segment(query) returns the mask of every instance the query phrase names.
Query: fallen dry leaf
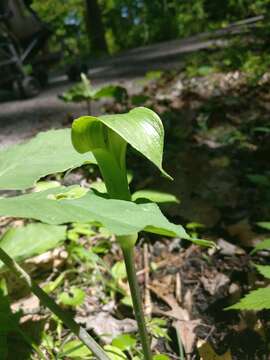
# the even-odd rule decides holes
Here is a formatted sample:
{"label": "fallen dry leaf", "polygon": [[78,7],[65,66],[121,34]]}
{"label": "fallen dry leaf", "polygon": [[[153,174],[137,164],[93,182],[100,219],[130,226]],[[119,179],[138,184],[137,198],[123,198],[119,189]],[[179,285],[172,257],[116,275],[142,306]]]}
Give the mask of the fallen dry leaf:
{"label": "fallen dry leaf", "polygon": [[34,295],[31,296],[26,298],[24,298],[19,300],[15,302],[11,305],[11,308],[13,312],[16,312],[20,310],[23,311],[24,314],[33,314],[38,312],[40,308],[40,302],[38,298]]}
{"label": "fallen dry leaf", "polygon": [[102,340],[105,344],[110,344],[113,339],[119,335],[126,333],[137,332],[137,324],[135,320],[127,318],[120,320],[115,318],[107,312],[100,312],[100,313],[92,315],[86,317],[78,316],[74,319],[80,323],[85,325],[87,330],[93,330]]}
{"label": "fallen dry leaf", "polygon": [[159,288],[156,286],[149,285],[149,289],[158,297],[166,303],[171,309],[172,310],[166,311],[161,310],[158,308],[155,309],[155,312],[172,318],[178,320],[182,321],[189,320],[189,314],[187,310],[178,305],[177,301],[173,296],[169,294],[165,294],[162,292],[163,288]]}
{"label": "fallen dry leaf", "polygon": [[190,314],[192,313],[193,301],[193,295],[191,290],[189,289],[188,289],[185,294],[183,302],[184,307],[188,312]]}
{"label": "fallen dry leaf", "polygon": [[242,246],[250,247],[254,247],[258,242],[262,240],[262,236],[261,236],[257,234],[253,231],[251,226],[246,219],[244,220],[239,222],[235,224],[228,226],[227,229],[230,235],[238,238]]}
{"label": "fallen dry leaf", "polygon": [[202,322],[198,319],[196,320],[184,321],[180,321],[178,320],[173,322],[173,326],[180,337],[182,343],[186,354],[191,354],[193,350],[194,345],[196,338],[195,328]]}
{"label": "fallen dry leaf", "polygon": [[217,240],[217,245],[219,253],[226,256],[240,255],[244,255],[245,253],[245,251],[241,248],[221,238]]}
{"label": "fallen dry leaf", "polygon": [[200,359],[203,360],[232,360],[231,352],[229,350],[225,353],[222,355],[220,355],[216,354],[216,353],[210,344],[206,341],[200,339],[197,343],[197,347],[200,355]]}
{"label": "fallen dry leaf", "polygon": [[201,323],[200,319],[191,320],[189,312],[184,308],[180,306],[174,296],[162,293],[163,288],[153,287],[155,286],[149,286],[149,289],[153,292],[172,309],[168,311],[164,311],[156,308],[153,312],[175,319],[173,326],[175,327],[176,331],[180,337],[182,343],[185,350],[186,354],[190,354],[192,352],[196,338],[195,330],[197,326]]}
{"label": "fallen dry leaf", "polygon": [[216,275],[215,276],[211,278],[203,276],[200,279],[204,288],[210,295],[214,295],[215,294],[223,287],[230,283],[230,281],[229,277],[222,273],[216,273]]}
{"label": "fallen dry leaf", "polygon": [[68,254],[64,248],[65,247],[59,247],[36,256],[26,260],[24,266],[24,267],[28,272],[41,271],[47,271],[51,269],[55,269],[61,267],[66,261],[68,257]]}

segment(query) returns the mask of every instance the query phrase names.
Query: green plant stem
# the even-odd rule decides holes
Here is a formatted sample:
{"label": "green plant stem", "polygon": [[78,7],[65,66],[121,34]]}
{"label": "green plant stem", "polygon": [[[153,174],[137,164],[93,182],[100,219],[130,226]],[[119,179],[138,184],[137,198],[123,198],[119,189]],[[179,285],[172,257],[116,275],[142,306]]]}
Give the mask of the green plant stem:
{"label": "green plant stem", "polygon": [[87,107],[87,111],[88,115],[91,115],[91,100],[87,99],[86,101]]}
{"label": "green plant stem", "polygon": [[127,272],[127,275],[130,288],[134,311],[137,322],[141,341],[145,360],[152,360],[152,356],[151,352],[149,339],[146,327],[143,311],[140,293],[136,274],[134,254],[134,246],[122,246],[122,249]]}
{"label": "green plant stem", "polygon": [[24,270],[20,267],[18,263],[14,260],[0,247],[0,260],[13,272],[20,278],[24,281],[24,282],[35,295],[39,298],[41,302],[53,312],[74,334],[86,345],[99,360],[111,360],[108,356],[103,350],[96,342],[88,333],[87,331],[74,321],[72,317],[64,311],[61,308],[47,293],[38,286]]}

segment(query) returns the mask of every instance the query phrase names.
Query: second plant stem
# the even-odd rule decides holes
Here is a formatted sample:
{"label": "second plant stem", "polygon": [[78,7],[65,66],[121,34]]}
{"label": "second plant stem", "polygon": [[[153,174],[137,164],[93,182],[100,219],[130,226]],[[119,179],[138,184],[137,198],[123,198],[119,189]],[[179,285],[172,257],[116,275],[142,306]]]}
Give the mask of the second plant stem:
{"label": "second plant stem", "polygon": [[129,246],[127,247],[122,247],[123,254],[126,267],[128,280],[132,299],[135,316],[138,326],[139,333],[142,345],[145,360],[152,360],[152,356],[151,351],[149,339],[146,326],[142,305],[139,287],[136,274],[134,254],[134,246]]}

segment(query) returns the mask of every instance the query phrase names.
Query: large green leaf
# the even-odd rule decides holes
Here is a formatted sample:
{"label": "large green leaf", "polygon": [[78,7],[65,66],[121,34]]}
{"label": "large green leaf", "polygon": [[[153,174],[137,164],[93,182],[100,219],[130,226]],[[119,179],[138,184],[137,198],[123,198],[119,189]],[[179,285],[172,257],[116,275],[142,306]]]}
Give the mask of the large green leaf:
{"label": "large green leaf", "polygon": [[[6,216],[28,218],[36,219],[49,224],[61,224],[71,222],[95,222],[101,224],[105,227],[113,234],[119,236],[133,234],[143,230],[164,235],[189,239],[189,237],[182,226],[171,223],[164,217],[157,205],[153,203],[143,204],[138,204],[127,201],[102,198],[90,190],[79,198],[80,191],[74,191],[74,187],[65,188],[61,187],[37,193],[33,193],[9,198],[4,198],[0,199],[0,216]],[[68,194],[75,194],[74,198]],[[209,242],[203,242],[203,244],[209,244]]]}
{"label": "large green leaf", "polygon": [[[36,223],[34,224],[30,224],[24,227],[16,228],[12,228],[7,231],[0,240],[0,247],[4,250],[13,258],[18,261],[22,261],[33,256],[38,255],[51,249],[61,244],[65,240],[66,236],[66,226],[49,225],[47,224]],[[0,268],[3,267],[3,263],[0,261]]]}
{"label": "large green leaf", "polygon": [[14,146],[0,151],[0,189],[13,190],[21,190],[32,187],[40,178],[49,174],[65,171],[67,169],[79,167],[87,161],[97,163],[91,153],[83,154],[79,154],[73,147],[71,141],[71,133],[70,129],[62,129],[60,130],[52,130],[38,134],[35,138],[26,143]]}
{"label": "large green leaf", "polygon": [[[76,149],[81,152],[87,151],[91,148],[102,146],[102,141],[106,141],[102,137],[102,128],[97,125],[101,123],[116,133],[129,144],[138,151],[159,168],[159,169],[164,175],[169,176],[162,168],[162,163],[164,140],[164,131],[162,123],[158,115],[151,110],[143,107],[133,108],[130,112],[124,114],[108,115],[97,117],[87,116],[81,117],[73,122],[72,131],[72,137],[73,143]],[[90,131],[92,136],[90,141]],[[95,137],[93,136],[93,132],[95,132]]]}

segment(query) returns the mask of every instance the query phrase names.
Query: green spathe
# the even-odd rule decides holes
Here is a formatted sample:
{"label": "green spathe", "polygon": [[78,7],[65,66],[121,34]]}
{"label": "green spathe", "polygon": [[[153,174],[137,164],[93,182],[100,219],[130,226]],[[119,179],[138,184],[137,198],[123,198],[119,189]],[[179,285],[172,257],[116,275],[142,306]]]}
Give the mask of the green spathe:
{"label": "green spathe", "polygon": [[[158,115],[151,110],[143,107],[138,107],[125,114],[107,115],[96,117],[84,116],[74,121],[72,127],[72,141],[75,148],[78,152],[83,153],[87,151],[95,151],[96,149],[105,148],[109,143],[110,132],[106,129],[110,129],[126,142],[157,166],[162,173],[168,177],[171,177],[163,170],[162,161],[164,141],[164,131],[162,123]],[[123,145],[119,145],[119,151],[122,151]]]}
{"label": "green spathe", "polygon": [[106,185],[107,190],[111,198],[126,200],[130,200],[130,195],[126,169],[126,147],[127,143],[117,133],[113,131],[96,118],[91,116],[87,116],[74,121],[72,127],[72,141],[75,148],[78,152],[83,153],[91,151],[95,157],[97,161]]}

